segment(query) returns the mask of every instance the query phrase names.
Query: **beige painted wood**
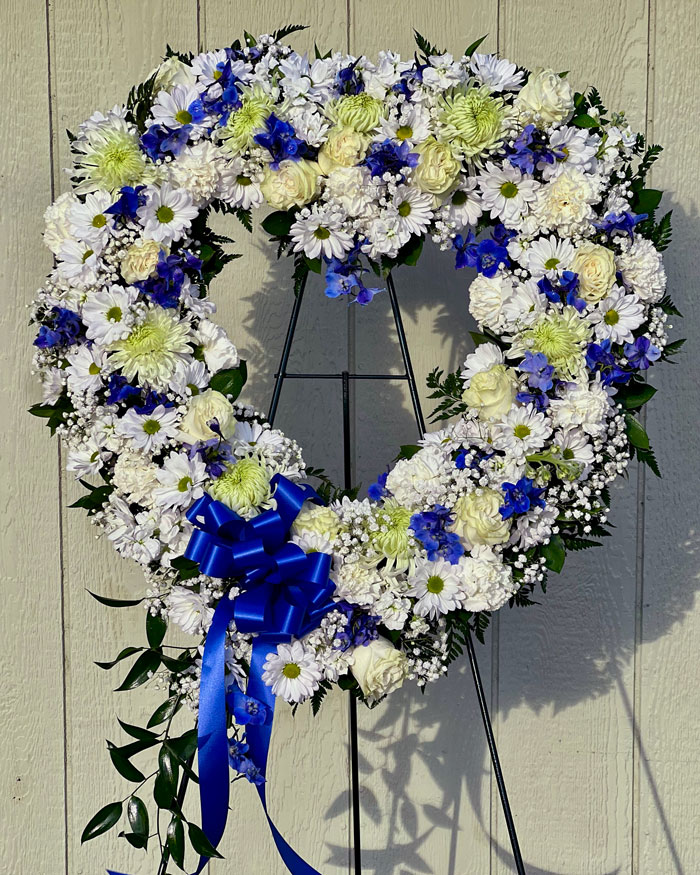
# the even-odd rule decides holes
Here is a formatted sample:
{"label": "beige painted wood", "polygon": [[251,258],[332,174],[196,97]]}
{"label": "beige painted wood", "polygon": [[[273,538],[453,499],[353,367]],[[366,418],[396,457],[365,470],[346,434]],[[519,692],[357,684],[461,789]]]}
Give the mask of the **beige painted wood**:
{"label": "beige painted wood", "polygon": [[[0,733],[2,739],[0,861],[5,872],[41,872],[51,875],[64,873],[64,747],[62,669],[62,607],[59,530],[59,491],[57,449],[38,419],[30,422],[25,410],[36,396],[30,371],[32,331],[25,309],[50,266],[50,257],[42,251],[36,234],[51,193],[50,140],[44,2],[33,0],[4,4],[0,37],[0,85],[3,103],[17,119],[21,103],[32,107],[34,120],[21,137],[4,135],[0,144],[0,173],[2,181],[2,208],[0,212],[0,281],[4,300],[0,315],[0,356],[3,378],[0,393],[4,430],[0,453],[3,516],[0,568],[3,602],[0,632],[6,654],[1,694]],[[18,72],[30,58],[33,74],[21,85]]]}
{"label": "beige painted wood", "polygon": [[700,97],[696,50],[700,34],[700,11],[695,3],[680,9],[665,0],[657,0],[653,22],[650,79],[650,124],[652,140],[664,143],[665,151],[653,174],[653,185],[669,190],[662,203],[666,210],[673,208],[674,240],[667,261],[669,288],[685,318],[670,320],[676,324],[676,335],[689,337],[685,355],[676,368],[660,370],[652,381],[659,389],[658,401],[648,412],[648,427],[664,476],[662,481],[648,475],[643,526],[643,610],[639,618],[641,646],[637,662],[636,706],[639,735],[637,758],[637,822],[633,841],[635,874],[696,872],[700,858],[700,838],[693,826],[700,815],[700,744],[698,737],[697,665],[700,658],[700,622],[697,608],[698,576],[698,528],[695,495],[698,478],[698,367],[697,246],[700,229],[700,161],[697,148],[697,126],[688,110]]}
{"label": "beige painted wood", "polygon": [[[620,482],[613,488],[615,535],[596,551],[569,557],[562,575],[550,575],[549,589],[541,607],[533,608],[525,614],[506,612],[500,621],[498,684],[499,708],[498,739],[529,871],[555,874],[585,872],[591,875],[629,871],[632,823],[632,729],[629,703],[633,697],[633,651],[635,642],[636,474],[633,468],[628,482]],[[586,0],[564,8],[553,0],[541,0],[536,4],[507,0],[501,4],[500,51],[528,67],[550,66],[559,71],[567,70],[577,91],[595,83],[611,111],[624,108],[633,127],[644,131],[646,113],[647,0],[610,3]],[[492,848],[493,873],[514,872],[506,830],[499,812]]]}
{"label": "beige painted wood", "polygon": [[[93,602],[83,588],[125,596],[143,591],[141,574],[95,537],[83,514],[65,508],[79,494],[66,476],[59,480],[55,442],[23,410],[39,396],[29,373],[31,335],[24,308],[51,263],[37,236],[52,185],[63,191],[67,148],[63,134],[96,108],[109,108],[154,66],[166,43],[188,49],[224,46],[246,29],[258,33],[294,20],[311,26],[291,41],[300,48],[331,47],[373,54],[382,46],[412,53],[412,27],[457,54],[478,35],[490,33],[486,46],[527,65],[568,69],[575,87],[596,83],[611,109],[626,108],[631,123],[668,147],[652,179],[675,209],[675,242],[667,257],[670,288],[686,318],[681,332],[693,338],[697,320],[693,300],[700,168],[696,152],[698,10],[693,0],[580,0],[565,7],[553,0],[488,0],[388,3],[369,0],[282,2],[92,0],[10,1],[1,6],[6,127],[0,148],[4,200],[0,223],[5,298],[2,325],[3,401],[13,437],[2,445],[4,634],[13,654],[5,676],[0,713],[3,753],[0,856],[3,871],[47,875],[92,875],[109,865],[136,875],[154,875],[155,864],[110,835],[80,848],[81,827],[99,806],[128,792],[111,766],[101,739],[118,739],[115,716],[134,720],[159,700],[154,690],[124,696],[110,692],[118,680],[91,664],[145,638],[141,610],[110,611]],[[660,370],[654,381],[663,391],[650,407],[649,428],[665,478],[637,483],[637,471],[615,489],[615,534],[601,550],[570,559],[537,609],[503,614],[479,654],[495,717],[501,753],[529,875],[691,875],[700,862],[696,823],[700,808],[699,698],[692,682],[698,657],[696,484],[698,468],[696,361],[691,343],[681,365]],[[514,871],[468,672],[462,666],[423,696],[408,688],[374,711],[360,713],[364,871],[370,875],[495,875]],[[329,698],[316,721],[302,708],[294,719],[281,708],[273,741],[270,807],[279,827],[324,875],[350,871],[346,699],[339,693]],[[233,222],[226,224],[243,256],[215,283],[220,317],[252,369],[247,398],[266,410],[291,302],[288,262],[275,263],[265,233],[248,234]],[[291,369],[401,369],[387,298],[363,310],[325,299],[317,280],[309,287]],[[466,271],[453,272],[450,256],[428,248],[418,267],[396,275],[418,381],[435,365],[454,369],[467,353]],[[401,388],[371,385],[355,398],[356,475],[366,486],[414,433],[411,408]],[[277,421],[305,447],[307,459],[341,479],[340,400],[336,385],[287,385]],[[252,788],[238,784],[222,861],[212,872],[283,873]],[[23,124],[23,143],[10,136],[31,106],[32,124]],[[16,70],[31,69],[18,88]],[[61,562],[66,593],[62,622]]]}

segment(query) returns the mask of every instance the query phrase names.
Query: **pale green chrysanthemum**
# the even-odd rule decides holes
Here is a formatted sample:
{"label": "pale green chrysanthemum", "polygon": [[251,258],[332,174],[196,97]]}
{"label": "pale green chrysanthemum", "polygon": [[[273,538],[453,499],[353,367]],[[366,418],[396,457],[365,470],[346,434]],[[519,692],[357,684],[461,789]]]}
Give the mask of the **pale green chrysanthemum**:
{"label": "pale green chrysanthemum", "polygon": [[442,100],[442,108],[439,115],[439,140],[450,144],[462,158],[475,158],[494,151],[502,142],[505,132],[505,125],[507,114],[503,99],[495,96],[486,88],[469,87],[465,89],[456,89],[444,96]]}
{"label": "pale green chrysanthemum", "polygon": [[340,98],[335,105],[329,108],[329,116],[342,128],[350,128],[359,133],[368,133],[378,126],[384,114],[384,104],[380,100],[363,92],[356,95],[350,95]]}
{"label": "pale green chrysanthemum", "polygon": [[394,567],[398,571],[406,570],[411,563],[414,541],[413,536],[409,533],[409,529],[412,512],[393,499],[387,499],[382,506],[377,515],[377,522],[380,527],[378,531],[372,532],[371,539],[373,547],[386,558],[388,568]]}
{"label": "pale green chrysanthemum", "polygon": [[257,510],[270,507],[272,494],[270,483],[270,473],[263,461],[254,457],[245,457],[234,463],[227,464],[226,469],[209,487],[209,491],[213,498],[223,503],[235,512],[244,517],[250,517]]}
{"label": "pale green chrysanthemum", "polygon": [[566,306],[561,313],[553,312],[541,314],[529,329],[523,332],[516,346],[545,354],[550,364],[554,366],[557,376],[565,380],[576,380],[585,367],[585,351],[591,336],[591,327],[587,320],[583,319],[574,307]]}
{"label": "pale green chrysanthemum", "polygon": [[273,110],[274,104],[273,98],[264,92],[261,86],[257,85],[250,89],[243,89],[241,107],[230,114],[226,123],[218,130],[216,135],[222,142],[222,147],[233,155],[238,155],[253,143],[254,136],[265,129],[265,121]]}
{"label": "pale green chrysanthemum", "polygon": [[113,368],[121,368],[123,375],[130,381],[137,377],[139,384],[146,383],[156,389],[165,390],[179,360],[186,360],[191,353],[189,338],[190,329],[188,324],[179,320],[161,308],[156,308],[149,311],[144,321],[133,328],[127,337],[112,344],[110,362]]}
{"label": "pale green chrysanthemum", "polygon": [[124,186],[134,186],[146,180],[148,175],[146,158],[139,145],[138,134],[121,118],[113,117],[109,125],[105,124],[87,131],[85,135],[74,142],[74,174],[82,180],[74,189],[79,193],[86,193],[101,190],[114,194]]}

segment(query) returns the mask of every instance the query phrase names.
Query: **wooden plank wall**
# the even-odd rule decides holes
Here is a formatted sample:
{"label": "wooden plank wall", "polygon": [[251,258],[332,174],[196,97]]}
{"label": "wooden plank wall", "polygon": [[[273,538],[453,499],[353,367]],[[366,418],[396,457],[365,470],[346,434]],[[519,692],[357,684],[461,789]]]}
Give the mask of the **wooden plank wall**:
{"label": "wooden plank wall", "polygon": [[[148,75],[167,43],[184,49],[217,48],[247,30],[263,33],[292,20],[311,25],[293,40],[297,48],[330,47],[374,55],[381,47],[412,53],[412,27],[458,54],[475,38],[488,32],[486,47],[527,65],[567,70],[576,87],[596,83],[611,108],[625,108],[632,125],[667,147],[653,179],[675,211],[675,242],[666,259],[671,290],[685,316],[681,332],[693,339],[700,320],[694,307],[700,165],[696,143],[700,23],[696,0],[574,0],[566,6],[552,0],[405,0],[400,4],[383,0],[198,0],[5,0],[0,11],[5,122],[0,147],[3,200],[0,225],[2,287],[2,408],[10,429],[3,446],[2,631],[11,657],[4,676],[0,728],[3,745],[0,851],[4,871],[19,875],[92,875],[109,865],[136,875],[153,874],[156,865],[111,836],[81,847],[78,838],[85,822],[100,805],[124,792],[101,742],[115,734],[115,716],[132,719],[157,700],[148,690],[121,698],[92,662],[143,636],[140,611],[106,611],[86,595],[85,586],[123,596],[141,590],[141,576],[95,536],[83,515],[66,509],[77,494],[54,444],[24,410],[38,397],[29,370],[31,336],[24,309],[51,263],[39,237],[43,209],[65,187],[66,127],[73,128],[92,111],[123,100],[130,85]],[[665,479],[635,470],[615,489],[615,535],[602,550],[571,559],[540,607],[500,616],[479,655],[529,875],[691,875],[700,870],[700,740],[700,695],[694,682],[700,651],[700,620],[694,608],[700,573],[700,527],[695,510],[700,457],[698,363],[692,342],[676,367],[661,368],[647,423]],[[515,871],[468,672],[462,666],[423,696],[407,688],[378,710],[360,713],[364,871],[369,875],[502,875]],[[272,814],[300,852],[325,875],[351,872],[346,698],[331,695],[318,718],[281,711],[275,730],[270,793]],[[247,397],[265,410],[290,305],[288,265],[275,263],[262,234],[231,228],[244,255],[216,283],[219,317],[247,357],[252,374]],[[401,271],[396,279],[419,380],[434,364],[454,369],[467,353],[466,277],[430,248],[416,269]],[[307,297],[294,354],[305,369],[401,368],[386,298],[361,311],[327,300],[316,286]],[[401,388],[366,386],[353,398],[356,478],[367,484],[415,431],[410,406]],[[302,442],[308,459],[340,476],[340,401],[335,385],[286,388],[277,422]],[[224,853],[211,872],[283,873],[252,788],[238,786]]]}

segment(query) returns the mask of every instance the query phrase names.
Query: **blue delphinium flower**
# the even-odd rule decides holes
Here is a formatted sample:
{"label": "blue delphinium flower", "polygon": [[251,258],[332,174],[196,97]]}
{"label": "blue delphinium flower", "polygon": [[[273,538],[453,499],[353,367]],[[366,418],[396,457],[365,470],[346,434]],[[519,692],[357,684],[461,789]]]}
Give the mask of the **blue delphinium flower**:
{"label": "blue delphinium flower", "polygon": [[202,261],[186,250],[178,254],[166,255],[162,249],[159,254],[155,277],[150,277],[146,280],[136,283],[137,287],[145,294],[152,298],[158,305],[164,308],[173,308],[178,306],[185,277],[184,267],[201,274]]}
{"label": "blue delphinium flower", "polygon": [[528,374],[528,386],[545,392],[551,389],[553,385],[553,379],[554,367],[548,363],[546,355],[540,352],[534,353],[526,350],[524,359],[518,367],[518,370]]}
{"label": "blue delphinium flower", "polygon": [[106,403],[110,405],[126,401],[131,398],[141,397],[142,389],[138,386],[131,385],[123,375],[114,373],[110,375],[108,383]]}
{"label": "blue delphinium flower", "polygon": [[543,162],[552,165],[557,158],[563,158],[565,154],[562,149],[551,149],[546,134],[536,128],[535,124],[529,124],[523,130],[513,144],[507,149],[509,162],[524,173],[533,174],[538,163]]}
{"label": "blue delphinium flower", "polygon": [[377,293],[382,292],[382,288],[365,286],[362,277],[363,273],[368,272],[368,268],[362,266],[359,259],[360,241],[345,255],[343,260],[333,257],[326,259],[327,266],[325,276],[326,284],[325,293],[328,298],[336,298],[346,294],[353,297],[354,301],[363,306],[370,302]]}
{"label": "blue delphinium flower", "polygon": [[466,237],[457,234],[453,241],[453,248],[457,251],[455,266],[457,270],[466,266],[477,268],[478,272],[489,278],[495,276],[501,264],[509,264],[507,248],[491,238],[486,238],[477,244],[473,232],[469,231]]}
{"label": "blue delphinium flower", "polygon": [[446,528],[454,522],[454,517],[446,507],[436,504],[433,510],[415,514],[411,517],[410,526],[415,536],[423,545],[426,549],[429,561],[434,561],[440,557],[447,559],[452,564],[456,564],[464,552],[464,548],[460,541],[459,536],[455,533],[446,531]]}
{"label": "blue delphinium flower", "polygon": [[177,156],[187,144],[192,130],[192,125],[185,125],[174,130],[159,124],[154,124],[149,127],[147,132],[142,135],[139,142],[144,152],[154,161],[165,158],[168,154]]}
{"label": "blue delphinium flower", "polygon": [[[204,441],[198,441],[191,445],[187,444],[182,445],[187,448],[189,458],[194,459],[198,454],[205,464],[207,474],[213,478],[217,478],[223,474],[227,467],[227,463],[236,461],[230,444],[219,437],[214,437]],[[213,420],[207,423],[211,428]]]}
{"label": "blue delphinium flower", "polygon": [[41,325],[37,336],[33,342],[38,348],[43,349],[72,345],[78,342],[83,336],[84,326],[78,314],[66,308],[54,306],[50,312],[46,323]]}
{"label": "blue delphinium flower", "polygon": [[141,403],[133,405],[135,412],[142,415],[150,415],[157,407],[161,405],[165,407],[174,407],[174,402],[164,393],[159,393],[153,390],[148,390],[145,397]]}
{"label": "blue delphinium flower", "polygon": [[280,162],[286,159],[297,161],[307,153],[308,149],[307,144],[296,136],[293,126],[287,122],[281,120],[272,112],[265,122],[266,132],[255,135],[253,140],[260,146],[268,150],[273,159],[270,166],[273,170],[279,169]]}
{"label": "blue delphinium flower", "polygon": [[345,628],[336,634],[336,649],[344,651],[354,646],[363,646],[378,637],[378,624],[382,621],[380,617],[370,615],[346,602],[342,601],[335,604],[335,609],[343,613],[346,618]]}
{"label": "blue delphinium flower", "polygon": [[610,236],[617,234],[625,234],[632,238],[635,226],[648,218],[648,214],[635,214],[629,211],[624,211],[620,213],[608,213],[602,221],[593,223],[596,228],[606,233]]}
{"label": "blue delphinium flower", "polygon": [[258,700],[243,693],[238,687],[235,687],[227,696],[227,700],[231,711],[237,724],[242,725],[261,725],[266,722],[268,709],[266,705]]}
{"label": "blue delphinium flower", "polygon": [[121,188],[119,197],[116,202],[106,209],[105,213],[113,215],[124,220],[135,220],[137,215],[138,208],[144,204],[146,199],[144,185],[140,185],[135,187],[127,186]]}
{"label": "blue delphinium flower", "polygon": [[242,104],[239,87],[242,83],[232,71],[231,61],[238,59],[230,57],[226,62],[219,62],[216,66],[219,76],[215,83],[208,88],[204,101],[207,111],[211,114],[219,116],[219,125],[226,125],[231,112],[238,110]]}
{"label": "blue delphinium flower", "polygon": [[469,468],[472,470],[481,470],[481,466],[483,462],[488,460],[494,455],[494,451],[483,449],[472,449],[468,451],[464,449],[458,452],[455,458],[455,468],[462,470],[467,469],[467,464],[468,452],[470,455]]}
{"label": "blue delphinium flower", "polygon": [[367,492],[370,499],[375,501],[379,501],[391,494],[386,488],[386,482],[388,475],[388,471],[378,476],[377,481],[369,486]]}
{"label": "blue delphinium flower", "polygon": [[231,768],[237,771],[241,771],[241,767],[247,760],[248,762],[246,755],[249,749],[248,744],[243,741],[234,738],[229,740],[229,761]]}
{"label": "blue delphinium flower", "polygon": [[641,336],[632,343],[625,344],[624,351],[626,358],[631,366],[640,370],[645,370],[649,368],[651,364],[659,359],[661,355],[661,350],[651,343],[648,337]]}
{"label": "blue delphinium flower", "polygon": [[401,174],[403,168],[408,167],[412,168],[418,166],[419,154],[410,151],[410,145],[404,141],[398,144],[388,138],[379,143],[372,143],[362,163],[369,168],[372,176],[382,177],[386,172],[394,176]]}
{"label": "blue delphinium flower", "polygon": [[631,377],[631,372],[625,369],[620,365],[611,348],[611,340],[607,338],[597,343],[590,343],[587,348],[586,355],[586,363],[589,370],[593,373],[600,373],[602,383],[606,386],[627,383]]}
{"label": "blue delphinium flower", "polygon": [[336,74],[334,84],[336,94],[341,95],[357,95],[365,90],[365,84],[361,76],[356,69],[359,59],[357,59],[350,64],[340,69]]}
{"label": "blue delphinium flower", "polygon": [[568,305],[573,306],[581,313],[585,308],[586,302],[578,296],[579,282],[578,274],[569,270],[565,270],[560,274],[554,280],[547,276],[543,276],[537,283],[540,292],[546,296],[548,300],[558,303],[564,300]]}
{"label": "blue delphinium flower", "polygon": [[524,477],[518,480],[516,484],[508,482],[503,483],[501,488],[505,496],[505,500],[499,511],[503,519],[507,519],[513,516],[523,514],[534,507],[545,507],[545,501],[540,497],[546,489],[536,487],[530,478]]}

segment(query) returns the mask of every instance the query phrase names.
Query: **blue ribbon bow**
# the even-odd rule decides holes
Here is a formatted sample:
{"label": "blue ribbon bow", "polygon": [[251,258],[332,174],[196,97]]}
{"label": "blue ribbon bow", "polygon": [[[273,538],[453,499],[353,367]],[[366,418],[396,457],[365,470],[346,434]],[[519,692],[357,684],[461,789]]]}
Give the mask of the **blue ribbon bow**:
{"label": "blue ribbon bow", "polygon": [[[257,633],[253,641],[247,695],[263,704],[264,719],[246,724],[248,755],[264,778],[266,769],[276,697],[262,680],[263,664],[274,645],[299,637],[318,627],[323,616],[335,607],[331,595],[335,585],[328,579],[332,556],[319,552],[308,554],[287,539],[289,531],[305,500],[323,503],[309,484],[299,485],[278,474],[272,478],[276,507],[248,521],[206,494],[186,512],[195,528],[184,555],[199,564],[201,573],[218,578],[237,578],[242,591],[234,599],[225,595],[217,604],[204,647],[200,685],[198,725],[198,762],[202,829],[215,849],[224,834],[229,804],[229,750],[225,664],[226,634],[232,619],[240,632]],[[320,875],[286,843],[268,814],[264,782],[256,787],[278,851],[292,875]],[[198,875],[210,859],[202,855],[194,875]],[[232,713],[232,696],[227,701]]]}

